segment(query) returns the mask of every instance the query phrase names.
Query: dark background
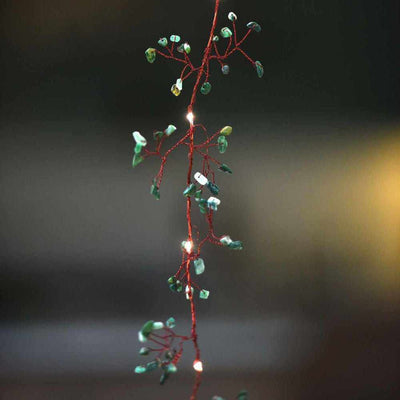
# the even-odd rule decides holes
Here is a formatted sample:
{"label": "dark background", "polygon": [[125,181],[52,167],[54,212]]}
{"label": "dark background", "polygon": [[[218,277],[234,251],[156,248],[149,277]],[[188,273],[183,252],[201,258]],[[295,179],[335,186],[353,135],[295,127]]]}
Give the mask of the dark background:
{"label": "dark background", "polygon": [[[216,64],[211,71],[212,92],[208,97],[199,96],[195,109],[196,119],[212,131],[228,124],[234,127],[227,153],[219,158],[232,167],[234,175],[217,174],[222,203],[216,217],[216,231],[244,241],[245,249],[240,253],[209,247],[203,248],[207,271],[198,281],[211,291],[209,300],[198,304],[200,341],[206,370],[199,400],[217,393],[229,400],[245,386],[254,399],[399,399],[400,327],[400,165],[399,0],[360,0],[323,2],[314,0],[222,1],[219,28],[228,24],[227,13],[232,10],[238,15],[239,32],[244,32],[247,21],[258,20],[264,31],[251,37],[243,48],[265,66],[264,79],[258,79],[253,68],[239,54],[230,59],[231,73],[224,77]],[[192,45],[192,59],[198,64],[208,36],[213,8],[213,1],[114,0],[108,1],[19,0],[1,2],[0,123],[0,275],[1,279],[0,382],[1,399],[123,399],[188,398],[192,381],[190,349],[173,379],[160,389],[157,376],[137,377],[132,372],[139,360],[137,330],[146,319],[164,320],[174,314],[180,333],[189,328],[189,304],[169,291],[165,281],[176,269],[180,259],[179,246],[186,232],[183,190],[186,172],[185,152],[177,152],[169,161],[159,203],[147,192],[158,167],[157,160],[147,160],[133,171],[130,166],[133,149],[132,130],[138,130],[151,141],[152,131],[174,123],[178,128],[175,138],[186,129],[185,110],[190,94],[189,83],[177,99],[168,91],[180,72],[178,65],[158,58],[152,66],[145,61],[144,49],[155,45],[159,37],[177,33]]]}

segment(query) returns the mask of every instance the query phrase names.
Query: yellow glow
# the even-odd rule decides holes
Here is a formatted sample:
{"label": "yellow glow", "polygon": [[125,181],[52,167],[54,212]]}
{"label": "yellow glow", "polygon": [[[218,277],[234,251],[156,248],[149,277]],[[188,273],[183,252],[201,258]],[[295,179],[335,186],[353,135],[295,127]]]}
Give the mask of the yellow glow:
{"label": "yellow glow", "polygon": [[200,372],[204,371],[203,370],[203,365],[201,361],[199,360],[195,360],[193,363],[193,367],[195,371]]}
{"label": "yellow glow", "polygon": [[191,112],[189,112],[186,117],[190,123],[192,125],[193,125],[194,119],[194,114]]}

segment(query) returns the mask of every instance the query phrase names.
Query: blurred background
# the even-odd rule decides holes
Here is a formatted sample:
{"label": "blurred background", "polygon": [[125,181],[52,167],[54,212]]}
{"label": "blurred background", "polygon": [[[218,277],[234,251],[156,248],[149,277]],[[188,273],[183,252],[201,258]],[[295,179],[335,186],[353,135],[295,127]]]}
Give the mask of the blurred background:
{"label": "blurred background", "polygon": [[[218,158],[233,168],[233,175],[216,173],[222,202],[215,219],[216,232],[244,241],[244,251],[234,252],[209,246],[203,249],[206,271],[197,281],[211,292],[209,300],[198,302],[199,338],[204,360],[204,382],[198,399],[209,399],[214,393],[231,400],[241,388],[248,388],[252,399],[399,399],[400,390],[400,162],[399,1],[362,0],[321,2],[315,0],[222,1],[219,28],[228,24],[228,11],[237,13],[239,32],[244,32],[247,21],[259,21],[264,31],[251,37],[243,48],[265,67],[264,79],[258,79],[254,70],[240,54],[230,59],[230,75],[223,77],[217,64],[211,69],[212,94],[198,97],[194,114],[212,132],[228,124],[234,127],[227,153]],[[158,160],[149,159],[132,171],[133,140],[130,132],[138,130],[151,141],[152,132],[173,124],[178,127],[175,138],[186,129],[185,110],[191,90],[187,89],[177,99],[169,92],[179,73],[179,66],[161,59],[150,65],[145,60],[144,49],[156,45],[158,37],[178,33],[192,45],[192,59],[199,64],[208,35],[213,11],[213,1],[116,0],[112,1],[8,0],[1,2],[0,69],[0,271],[1,282],[0,325],[0,399],[188,399],[192,384],[192,349],[188,349],[176,376],[160,388],[157,373],[144,377],[132,373],[139,362],[137,331],[147,319],[164,320],[173,315],[177,321],[177,332],[185,334],[190,326],[188,302],[169,291],[166,281],[180,263],[180,243],[186,236],[184,189],[187,159],[182,149],[168,161],[159,203],[149,193],[150,182],[158,170]]]}

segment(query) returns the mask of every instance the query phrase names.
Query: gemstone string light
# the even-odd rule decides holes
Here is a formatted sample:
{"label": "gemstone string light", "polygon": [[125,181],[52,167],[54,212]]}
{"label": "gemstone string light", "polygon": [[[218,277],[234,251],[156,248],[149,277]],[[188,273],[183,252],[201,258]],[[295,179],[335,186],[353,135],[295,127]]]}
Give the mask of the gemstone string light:
{"label": "gemstone string light", "polygon": [[[205,273],[205,261],[200,257],[202,248],[207,243],[235,250],[243,250],[242,241],[231,239],[229,235],[218,235],[214,228],[214,215],[221,203],[219,187],[216,183],[215,170],[232,175],[232,168],[216,159],[212,152],[216,150],[220,154],[224,154],[228,147],[228,139],[233,130],[229,124],[209,134],[204,124],[195,123],[194,107],[198,94],[206,96],[213,90],[210,80],[210,63],[214,61],[219,64],[222,76],[228,75],[230,71],[228,61],[233,54],[239,53],[253,66],[259,79],[264,75],[264,68],[260,61],[254,61],[241,47],[252,33],[261,31],[261,26],[253,20],[246,25],[247,29],[240,38],[236,24],[238,19],[234,12],[229,12],[227,19],[228,26],[217,27],[218,13],[221,0],[215,0],[213,19],[206,47],[202,52],[202,61],[198,67],[193,64],[190,57],[192,47],[176,33],[159,37],[157,44],[160,48],[149,47],[145,52],[146,60],[153,65],[158,57],[173,61],[182,67],[181,72],[171,86],[171,94],[176,97],[186,92],[190,94],[190,100],[186,110],[186,118],[190,125],[181,135],[175,125],[170,124],[163,130],[154,130],[153,135],[155,143],[151,149],[145,137],[136,130],[133,134],[135,145],[132,166],[136,167],[146,159],[154,157],[160,159],[160,169],[152,181],[150,192],[156,199],[160,199],[160,189],[169,155],[178,148],[187,147],[188,165],[186,182],[182,186],[183,198],[186,204],[187,239],[181,243],[182,260],[175,274],[168,278],[168,285],[171,291],[185,296],[190,305],[191,325],[190,333],[186,335],[179,335],[174,332],[175,322],[173,316],[165,322],[147,321],[139,332],[139,342],[147,344],[138,351],[141,356],[154,356],[153,360],[144,365],[137,366],[135,372],[140,374],[161,368],[160,384],[164,384],[169,376],[177,371],[185,343],[191,342],[195,352],[195,360],[192,368],[197,372],[189,400],[195,400],[199,389],[203,367],[198,340],[195,297],[206,301],[209,297],[210,291],[198,285],[192,277]],[[192,222],[192,215],[197,204],[199,214],[205,219],[208,229],[202,233]],[[195,156],[200,158],[202,167],[199,171],[193,172],[193,165]],[[247,400],[247,391],[241,391],[236,397],[240,400]],[[175,137],[173,142],[167,149],[163,146]],[[188,78],[194,78],[194,83],[188,84]],[[215,395],[213,399],[223,399]]]}

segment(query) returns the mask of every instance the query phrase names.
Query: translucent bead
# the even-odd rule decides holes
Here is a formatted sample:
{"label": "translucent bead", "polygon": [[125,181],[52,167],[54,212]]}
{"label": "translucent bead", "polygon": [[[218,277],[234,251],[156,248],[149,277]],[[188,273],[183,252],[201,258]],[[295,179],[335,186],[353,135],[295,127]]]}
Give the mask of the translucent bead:
{"label": "translucent bead", "polygon": [[222,74],[226,75],[229,74],[230,70],[230,69],[229,65],[225,64],[226,65],[223,65],[221,69],[222,73]]}
{"label": "translucent bead", "polygon": [[171,88],[171,92],[176,96],[179,96],[181,92],[181,91],[176,84],[173,84]]}
{"label": "translucent bead", "polygon": [[145,356],[149,354],[150,353],[150,349],[146,347],[142,347],[139,351],[139,354]]}
{"label": "translucent bead", "polygon": [[176,326],[176,322],[174,318],[172,317],[171,317],[166,321],[166,325],[167,327],[172,329],[173,328]]}
{"label": "translucent bead", "polygon": [[138,333],[138,338],[139,342],[143,343],[147,342],[147,337],[144,336],[140,330]]}
{"label": "translucent bead", "polygon": [[138,374],[141,374],[147,372],[147,371],[146,367],[142,366],[136,366],[136,367],[134,372]]}
{"label": "translucent bead", "polygon": [[232,36],[232,31],[227,27],[223,27],[220,32],[222,37],[224,38],[228,38]]}
{"label": "translucent bead", "polygon": [[153,63],[155,61],[156,57],[156,49],[152,48],[148,48],[145,52],[145,54],[146,58],[149,63]]}
{"label": "translucent bead", "polygon": [[155,330],[159,330],[164,328],[164,326],[163,322],[154,322],[153,324],[153,328],[151,329]]}
{"label": "translucent bead", "polygon": [[243,245],[241,241],[232,241],[232,242],[228,244],[228,246],[230,249],[237,250],[241,250],[243,249]]}
{"label": "translucent bead", "polygon": [[228,136],[232,133],[232,129],[233,130],[231,126],[226,126],[222,128],[220,132],[221,135]]}
{"label": "translucent bead", "polygon": [[201,185],[206,185],[208,183],[208,179],[202,174],[200,172],[196,172],[194,175],[194,179]]}
{"label": "translucent bead", "polygon": [[[194,289],[193,287],[189,288],[188,284],[185,288],[185,295],[187,300],[191,299],[190,298],[192,295],[193,297]],[[190,292],[191,294],[191,295],[190,297]]]}
{"label": "translucent bead", "polygon": [[221,164],[219,168],[218,169],[222,171],[227,173],[232,174],[232,170],[225,164]]}
{"label": "translucent bead", "polygon": [[191,50],[191,46],[187,43],[184,43],[184,52],[185,50],[186,54],[190,54]]}
{"label": "translucent bead", "polygon": [[180,78],[179,77],[176,81],[176,85],[179,90],[182,91],[183,85],[182,79]]}
{"label": "translucent bead", "polygon": [[144,159],[141,155],[135,154],[134,155],[134,156],[132,160],[132,167],[135,167],[141,163]]}
{"label": "translucent bead", "polygon": [[198,275],[202,274],[205,270],[205,264],[202,258],[197,258],[199,259],[195,259],[194,262],[195,271],[196,275]]}
{"label": "translucent bead", "polygon": [[170,36],[170,41],[173,42],[178,43],[181,39],[179,35],[176,35],[174,34]]}
{"label": "translucent bead", "polygon": [[168,136],[169,136],[177,130],[176,126],[170,124],[164,131],[164,133]]}
{"label": "translucent bead", "polygon": [[143,146],[141,144],[137,143],[135,146],[134,152],[136,153],[134,154],[140,154]]}
{"label": "translucent bead", "polygon": [[260,61],[255,61],[255,66],[257,73],[258,77],[261,78],[264,74],[264,70],[263,66]]}
{"label": "translucent bead", "polygon": [[235,13],[231,12],[229,12],[228,17],[229,20],[232,21],[236,21],[237,19],[237,15]]}
{"label": "translucent bead", "polygon": [[152,361],[148,363],[147,362],[146,368],[146,372],[150,372],[158,368],[159,367],[159,363],[156,361]]}
{"label": "translucent bead", "polygon": [[228,142],[225,136],[221,135],[218,138],[218,149],[221,154],[225,153],[228,146]]}
{"label": "translucent bead", "polygon": [[260,32],[261,30],[261,26],[256,22],[252,21],[247,24],[247,26],[250,30],[251,29],[256,32]]}
{"label": "translucent bead", "polygon": [[178,52],[183,53],[184,51],[184,45],[182,44],[178,46],[177,49]]}
{"label": "translucent bead", "polygon": [[209,295],[210,292],[208,290],[202,289],[199,294],[199,297],[202,299],[208,299]]}
{"label": "translucent bead", "polygon": [[208,208],[212,209],[213,211],[217,211],[219,204],[220,206],[221,201],[217,198],[213,197],[209,197],[207,201]]}
{"label": "translucent bead", "polygon": [[212,194],[217,195],[219,194],[219,187],[215,184],[210,181],[207,184],[208,189],[209,189]]}
{"label": "translucent bead", "polygon": [[139,144],[144,147],[145,146],[147,145],[147,141],[138,131],[134,131],[133,133],[132,131],[132,135],[136,143]]}
{"label": "translucent bead", "polygon": [[200,90],[201,94],[206,95],[210,93],[212,87],[210,82],[204,82],[201,87]]}
{"label": "translucent bead", "polygon": [[183,195],[186,197],[189,197],[195,194],[196,190],[196,185],[192,183],[183,191]]}
{"label": "translucent bead", "polygon": [[215,42],[219,41],[219,36],[218,35],[214,35],[212,40]]}
{"label": "translucent bead", "polygon": [[170,373],[175,373],[177,372],[177,368],[175,364],[170,363],[167,368],[167,371]]}
{"label": "translucent bead", "polygon": [[220,242],[222,244],[225,246],[228,246],[231,242],[232,244],[232,240],[229,235],[223,235],[225,236],[221,237]]}
{"label": "translucent bead", "polygon": [[168,41],[166,37],[162,37],[164,38],[160,38],[158,41],[158,44],[162,47],[166,47],[168,43]]}
{"label": "translucent bead", "polygon": [[154,179],[153,182],[151,186],[150,192],[158,201],[160,198],[160,194],[159,189],[156,184],[156,182]]}

